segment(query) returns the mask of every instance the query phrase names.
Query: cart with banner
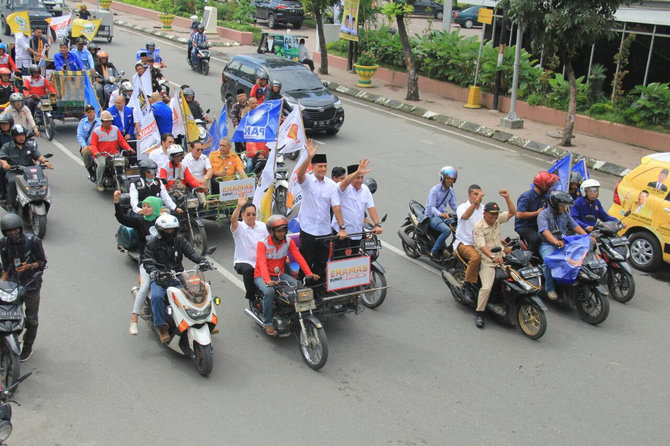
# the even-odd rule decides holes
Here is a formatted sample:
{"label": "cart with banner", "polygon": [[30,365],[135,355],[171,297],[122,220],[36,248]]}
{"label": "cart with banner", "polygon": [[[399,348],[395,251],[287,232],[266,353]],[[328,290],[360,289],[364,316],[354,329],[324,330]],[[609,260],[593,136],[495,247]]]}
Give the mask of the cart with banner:
{"label": "cart with banner", "polygon": [[214,221],[219,225],[222,225],[229,220],[236,207],[240,195],[253,196],[256,182],[255,176],[252,174],[245,178],[239,178],[235,175],[216,178],[219,188],[219,195],[213,194],[207,195],[204,207],[199,214],[202,218]]}

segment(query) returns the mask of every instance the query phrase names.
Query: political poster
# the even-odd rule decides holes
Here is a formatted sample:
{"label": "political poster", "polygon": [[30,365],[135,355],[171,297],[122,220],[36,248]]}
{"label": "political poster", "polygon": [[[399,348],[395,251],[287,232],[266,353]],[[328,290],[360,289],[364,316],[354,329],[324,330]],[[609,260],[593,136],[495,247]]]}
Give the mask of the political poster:
{"label": "political poster", "polygon": [[361,256],[328,262],[326,270],[327,280],[327,291],[332,291],[359,286],[370,285],[370,256]]}
{"label": "political poster", "polygon": [[340,31],[340,39],[350,40],[358,42],[358,22],[359,0],[345,0]]}
{"label": "political poster", "polygon": [[160,134],[154,117],[149,99],[151,92],[151,80],[149,71],[145,71],[141,78],[136,74],[133,79],[133,83],[135,87],[129,102],[129,106],[133,108],[134,112],[135,121],[139,123],[140,129],[137,146],[138,160],[146,159],[150,151],[161,146]]}

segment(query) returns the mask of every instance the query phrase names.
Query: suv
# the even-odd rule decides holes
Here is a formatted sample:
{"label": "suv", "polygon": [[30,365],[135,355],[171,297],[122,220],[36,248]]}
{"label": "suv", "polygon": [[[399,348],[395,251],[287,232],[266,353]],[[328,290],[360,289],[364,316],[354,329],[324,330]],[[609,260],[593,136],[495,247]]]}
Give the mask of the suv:
{"label": "suv", "polygon": [[6,21],[6,18],[13,13],[27,10],[29,12],[30,24],[32,29],[39,27],[46,31],[47,27],[46,19],[53,17],[46,8],[42,0],[0,0],[0,21],[4,35],[10,36],[11,30]]}
{"label": "suv", "polygon": [[62,16],[65,5],[63,0],[42,0],[46,8],[52,15],[57,16]]}
{"label": "suv", "polygon": [[626,175],[619,182],[614,190],[613,203],[608,212],[612,216],[619,219],[626,226],[622,231],[629,238],[631,245],[631,254],[630,261],[633,266],[642,271],[652,271],[660,267],[663,261],[670,262],[670,181],[669,177],[670,167],[670,153],[660,153],[646,156],[641,159],[641,164]]}
{"label": "suv", "polygon": [[268,28],[276,28],[279,23],[285,25],[290,23],[295,30],[301,28],[304,18],[304,10],[301,2],[297,0],[257,0],[252,3],[256,8],[255,19],[259,21],[267,21]]}
{"label": "suv", "polygon": [[281,93],[288,103],[295,107],[299,103],[302,107],[302,115],[306,131],[324,131],[328,134],[337,134],[344,121],[344,112],[340,100],[327,89],[322,83],[305,65],[269,54],[235,55],[224,68],[222,75],[221,98],[226,104],[227,109],[231,111],[238,90],[242,90],[248,95],[256,81],[258,72],[264,72],[268,74],[270,83],[274,80],[279,80],[282,84]]}

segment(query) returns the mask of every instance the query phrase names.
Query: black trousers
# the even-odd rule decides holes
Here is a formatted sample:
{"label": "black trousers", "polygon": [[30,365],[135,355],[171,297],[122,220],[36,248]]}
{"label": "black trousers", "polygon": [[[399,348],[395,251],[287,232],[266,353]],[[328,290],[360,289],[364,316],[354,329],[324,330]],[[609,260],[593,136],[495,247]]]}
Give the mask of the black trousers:
{"label": "black trousers", "polygon": [[236,142],[234,143],[235,151],[238,154],[244,153],[246,149],[245,147],[245,143],[243,142]]}
{"label": "black trousers", "polygon": [[538,227],[523,227],[516,231],[519,235],[526,243],[530,251],[539,256],[539,248],[541,241],[538,231]]}
{"label": "black trousers", "polygon": [[[362,240],[353,240],[347,237],[343,240],[336,238],[333,242],[333,259],[341,259],[359,255],[360,248]],[[333,236],[337,233],[333,232]],[[347,253],[348,249],[351,252]]]}
{"label": "black trousers", "polygon": [[234,269],[238,274],[242,275],[246,293],[245,298],[249,300],[253,299],[255,293],[256,287],[254,283],[254,267],[246,263],[240,262],[234,265]]}
{"label": "black trousers", "polygon": [[327,240],[317,240],[317,238],[322,236],[314,236],[301,230],[300,233],[300,251],[306,262],[312,271],[314,273],[320,276],[319,282],[322,282],[325,278],[325,274],[326,264],[328,260],[329,246]]}
{"label": "black trousers", "polygon": [[33,347],[32,346],[36,338],[38,326],[38,316],[40,301],[40,286],[39,288],[27,290],[23,298],[23,300],[25,307],[25,314],[26,318],[25,325],[25,329],[23,337],[23,346]]}
{"label": "black trousers", "polygon": [[315,68],[314,63],[311,59],[304,59],[301,63],[309,66],[310,70],[313,71],[314,71]]}

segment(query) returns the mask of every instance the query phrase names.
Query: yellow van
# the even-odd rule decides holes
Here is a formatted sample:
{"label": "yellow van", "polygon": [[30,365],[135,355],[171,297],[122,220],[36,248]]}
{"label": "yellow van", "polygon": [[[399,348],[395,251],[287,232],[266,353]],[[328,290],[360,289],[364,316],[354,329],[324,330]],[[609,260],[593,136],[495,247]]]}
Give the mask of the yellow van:
{"label": "yellow van", "polygon": [[627,235],[631,243],[631,255],[630,262],[636,268],[643,271],[651,271],[657,269],[664,262],[670,263],[670,152],[654,154],[646,156],[641,159],[641,164],[625,176],[615,187],[613,198],[613,204],[609,210],[609,214],[621,220],[626,227],[621,232]]}

